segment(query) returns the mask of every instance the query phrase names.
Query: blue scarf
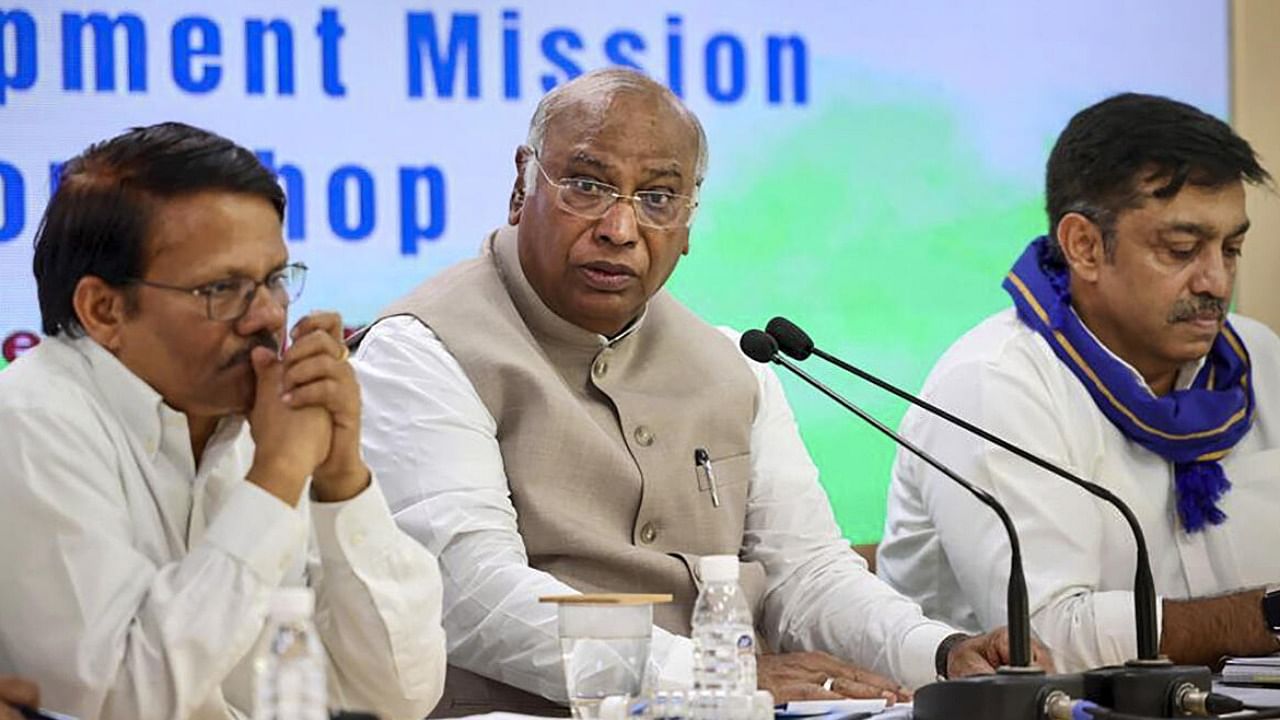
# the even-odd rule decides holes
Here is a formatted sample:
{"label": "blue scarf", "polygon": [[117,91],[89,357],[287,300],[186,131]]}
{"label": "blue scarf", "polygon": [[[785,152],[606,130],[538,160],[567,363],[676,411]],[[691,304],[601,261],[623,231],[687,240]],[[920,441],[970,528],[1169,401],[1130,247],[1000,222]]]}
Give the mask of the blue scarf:
{"label": "blue scarf", "polygon": [[1178,513],[1184,529],[1192,533],[1227,519],[1216,503],[1231,486],[1219,462],[1250,429],[1255,409],[1249,354],[1228,321],[1214,341],[1204,364],[1189,388],[1158,397],[1128,368],[1099,343],[1071,309],[1067,269],[1048,262],[1048,239],[1042,235],[1028,246],[1004,280],[1003,287],[1012,296],[1020,320],[1039,333],[1085,387],[1103,414],[1129,439],[1174,463]]}

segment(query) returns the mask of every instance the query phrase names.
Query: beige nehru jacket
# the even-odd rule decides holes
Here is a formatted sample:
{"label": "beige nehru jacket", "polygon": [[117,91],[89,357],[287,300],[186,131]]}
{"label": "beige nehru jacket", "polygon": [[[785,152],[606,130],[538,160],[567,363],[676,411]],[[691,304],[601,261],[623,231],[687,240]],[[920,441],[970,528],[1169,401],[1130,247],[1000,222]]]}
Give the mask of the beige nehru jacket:
{"label": "beige nehru jacket", "polygon": [[[697,557],[709,554],[738,554],[742,542],[750,468],[750,432],[756,410],[758,383],[729,339],[661,291],[651,300],[638,329],[607,346],[598,335],[568,323],[546,307],[524,277],[517,255],[515,228],[506,227],[488,236],[482,256],[444,271],[383,311],[382,317],[410,314],[432,329],[460,365],[497,424],[497,440],[530,564],[581,591],[671,592],[676,601],[655,610],[655,622],[666,630],[686,635],[697,590]],[[764,581],[763,567],[753,563],[743,565],[743,583],[758,618]],[[715,468],[720,507],[713,506],[705,477],[694,466],[694,450],[706,447]]]}

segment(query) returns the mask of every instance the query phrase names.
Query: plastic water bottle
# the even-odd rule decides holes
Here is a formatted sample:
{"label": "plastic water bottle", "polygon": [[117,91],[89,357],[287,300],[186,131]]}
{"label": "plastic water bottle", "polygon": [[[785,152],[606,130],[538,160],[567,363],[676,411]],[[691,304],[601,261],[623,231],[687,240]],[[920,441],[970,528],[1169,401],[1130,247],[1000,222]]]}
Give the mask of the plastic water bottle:
{"label": "plastic water bottle", "polygon": [[314,609],[314,594],[310,588],[282,588],[272,594],[266,644],[255,661],[255,691],[254,720],[328,720],[324,650],[312,620]]}
{"label": "plastic water bottle", "polygon": [[752,617],[744,594],[738,585],[739,563],[736,556],[706,556],[701,559],[700,572],[704,584],[695,605],[691,621],[694,650],[694,688],[702,697],[751,698],[756,691],[756,663]]}
{"label": "plastic water bottle", "polygon": [[754,720],[773,720],[775,713],[773,697],[768,691],[758,690],[751,696],[734,696],[727,698],[721,693],[710,698],[717,701],[713,703],[704,702],[709,698],[702,691],[691,690],[655,691],[631,702],[624,696],[613,696],[605,699],[601,706],[600,720]]}

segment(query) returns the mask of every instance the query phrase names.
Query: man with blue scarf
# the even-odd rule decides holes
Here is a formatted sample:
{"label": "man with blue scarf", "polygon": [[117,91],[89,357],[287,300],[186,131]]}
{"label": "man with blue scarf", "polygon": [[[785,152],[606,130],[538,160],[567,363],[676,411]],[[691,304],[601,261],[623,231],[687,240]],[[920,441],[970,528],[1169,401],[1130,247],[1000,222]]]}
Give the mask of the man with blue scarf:
{"label": "man with blue scarf", "polygon": [[[1050,234],[1032,240],[1002,281],[1014,306],[985,320],[955,343],[935,366],[922,391],[928,400],[1110,489],[1132,507],[1148,538],[1161,613],[1161,651],[1179,663],[1212,664],[1225,654],[1266,654],[1280,649],[1273,631],[1280,621],[1280,593],[1268,598],[1267,587],[1280,578],[1280,338],[1260,323],[1227,312],[1248,226],[1244,185],[1270,182],[1250,146],[1225,123],[1184,103],[1150,95],[1122,94],[1093,105],[1074,116],[1050,153],[1046,187]],[[1136,655],[1133,613],[1134,543],[1115,509],[1008,453],[914,409],[905,416],[901,431],[1006,503],[1022,538],[1034,629],[1065,672],[1121,662]],[[921,603],[927,613],[972,631],[1004,622],[1008,543],[995,518],[935,471],[901,452],[895,464],[879,567],[882,577]]]}

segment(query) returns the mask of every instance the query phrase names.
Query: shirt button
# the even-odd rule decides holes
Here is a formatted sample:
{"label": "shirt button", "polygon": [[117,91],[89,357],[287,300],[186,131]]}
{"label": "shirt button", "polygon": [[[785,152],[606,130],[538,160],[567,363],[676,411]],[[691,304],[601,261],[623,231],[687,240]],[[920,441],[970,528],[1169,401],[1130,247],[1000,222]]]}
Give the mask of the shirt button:
{"label": "shirt button", "polygon": [[656,539],[658,534],[656,528],[651,523],[647,523],[641,528],[640,537],[641,541],[646,544],[652,544]]}
{"label": "shirt button", "polygon": [[648,447],[652,445],[655,438],[652,432],[645,425],[638,425],[633,432],[633,437],[638,444],[643,447]]}
{"label": "shirt button", "polygon": [[362,531],[358,531],[353,533],[351,537],[351,542],[354,547],[358,547],[362,545],[366,538],[366,534]]}

